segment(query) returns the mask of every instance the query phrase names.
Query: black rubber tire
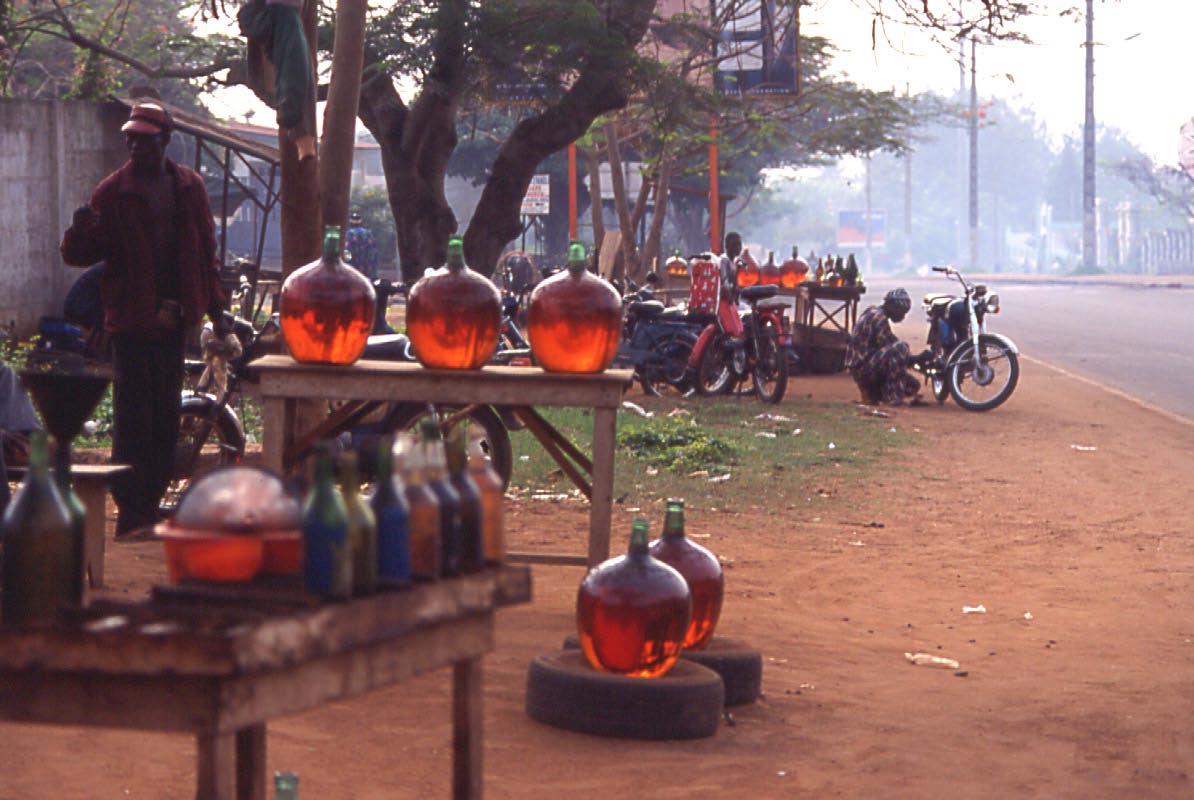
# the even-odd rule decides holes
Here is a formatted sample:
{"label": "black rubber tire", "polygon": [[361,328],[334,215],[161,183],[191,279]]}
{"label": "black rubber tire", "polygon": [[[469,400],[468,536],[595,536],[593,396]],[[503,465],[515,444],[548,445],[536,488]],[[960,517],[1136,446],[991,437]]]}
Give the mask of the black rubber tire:
{"label": "black rubber tire", "polygon": [[714,636],[702,650],[683,650],[681,660],[688,660],[706,667],[721,675],[725,688],[724,705],[728,707],[754,702],[761,695],[763,662],[761,652],[739,640]]}
{"label": "black rubber tire", "polygon": [[[513,453],[508,430],[495,410],[489,406],[477,405],[471,407],[468,416],[472,424],[480,426],[486,436],[483,444],[495,469],[502,478],[504,488],[508,487],[513,468]],[[397,403],[389,409],[381,425],[382,432],[387,433],[414,429],[420,419],[428,413],[428,405],[419,403]],[[435,411],[442,417],[446,417],[461,407],[456,405],[438,404]]]}
{"label": "black rubber tire", "polygon": [[765,403],[776,404],[782,400],[786,391],[788,380],[788,364],[786,355],[781,348],[779,342],[779,330],[770,322],[765,321],[756,341],[759,351],[756,355],[756,362],[752,369],[752,379],[754,390],[760,400]]}
{"label": "black rubber tire", "polygon": [[628,677],[601,672],[591,668],[581,650],[565,650],[536,656],[528,667],[526,688],[526,712],[532,719],[551,726],[598,736],[652,740],[692,739],[710,737],[719,728],[724,702],[724,686],[717,672],[681,658],[665,676],[653,679]]}
{"label": "black rubber tire", "polygon": [[678,333],[668,337],[657,346],[659,362],[643,364],[640,369],[640,382],[644,393],[656,397],[683,396],[691,390],[689,383],[687,362],[698,337],[692,334]]}
{"label": "black rubber tire", "polygon": [[726,334],[719,334],[709,341],[701,357],[696,372],[696,391],[702,396],[715,396],[727,393],[734,382],[734,372],[727,356]]}
{"label": "black rubber tire", "polygon": [[[686,659],[702,665],[718,673],[722,678],[725,689],[725,706],[735,706],[753,702],[761,695],[763,660],[759,651],[736,639],[714,636],[702,650],[684,650],[680,659]],[[564,650],[580,650],[580,640],[574,633],[565,638],[563,645]]]}
{"label": "black rubber tire", "polygon": [[994,362],[1006,361],[1006,377],[996,394],[983,400],[972,398],[967,390],[963,388],[963,382],[972,375],[968,366],[971,356],[966,349],[970,346],[969,342],[963,342],[956,347],[949,357],[945,373],[950,394],[958,405],[969,411],[981,412],[991,410],[1001,405],[1011,396],[1018,382],[1019,367],[1017,354],[997,338],[988,334],[980,334],[979,345],[985,352],[991,351],[997,353],[998,357],[990,360]]}

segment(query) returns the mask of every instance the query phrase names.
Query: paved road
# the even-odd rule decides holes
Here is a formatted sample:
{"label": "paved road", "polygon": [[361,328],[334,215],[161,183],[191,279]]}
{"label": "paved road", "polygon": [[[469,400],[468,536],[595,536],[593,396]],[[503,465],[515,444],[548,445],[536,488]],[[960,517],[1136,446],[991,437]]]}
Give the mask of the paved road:
{"label": "paved road", "polygon": [[[986,283],[1001,296],[1002,313],[989,318],[988,329],[1010,335],[1026,358],[1034,358],[1111,387],[1177,415],[1194,420],[1194,289],[1151,288],[1093,285],[1026,284],[990,279]],[[913,298],[913,311],[896,332],[916,345],[923,341],[925,327],[920,302],[926,292],[945,292],[958,285],[943,277],[902,281]],[[864,297],[864,303],[878,303],[886,291],[897,283],[884,276],[877,276]]]}

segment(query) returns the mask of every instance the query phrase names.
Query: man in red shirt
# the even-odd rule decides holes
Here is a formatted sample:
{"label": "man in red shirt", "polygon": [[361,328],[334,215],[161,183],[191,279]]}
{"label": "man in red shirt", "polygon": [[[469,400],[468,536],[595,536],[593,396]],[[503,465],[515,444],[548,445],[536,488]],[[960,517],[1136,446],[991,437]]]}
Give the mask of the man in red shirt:
{"label": "man in red shirt", "polygon": [[81,268],[105,260],[101,289],[106,329],[112,344],[115,377],[113,389],[113,461],[132,465],[132,471],[113,483],[112,493],[118,508],[117,535],[121,537],[158,521],[158,506],[170,481],[179,428],[185,332],[200,323],[205,313],[220,327],[227,301],[219,282],[213,218],[203,180],[196,172],[165,157],[173,125],[168,112],[153,102],[137,102],[122,130],[130,160],[98,185],[88,204],[77,209],[60,245],[64,262]]}

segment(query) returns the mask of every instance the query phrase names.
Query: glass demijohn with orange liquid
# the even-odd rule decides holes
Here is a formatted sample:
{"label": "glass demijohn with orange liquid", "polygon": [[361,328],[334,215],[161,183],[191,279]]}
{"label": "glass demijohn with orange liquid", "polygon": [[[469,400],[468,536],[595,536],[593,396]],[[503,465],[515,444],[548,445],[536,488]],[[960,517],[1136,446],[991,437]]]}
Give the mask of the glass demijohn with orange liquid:
{"label": "glass demijohn with orange liquid", "polygon": [[760,267],[759,285],[780,285],[780,267],[775,262],[774,251],[769,251],[768,261]]}
{"label": "glass demijohn with orange liquid", "polygon": [[701,649],[710,641],[719,618],[724,596],[724,574],[718,558],[707,549],[689,539],[685,534],[684,503],[683,499],[668,499],[663,535],[649,546],[651,555],[674,568],[685,578],[692,596],[692,614],[683,645],[685,649]]}
{"label": "glass demijohn with orange liquid", "polygon": [[808,277],[809,270],[809,264],[803,259],[798,256],[798,247],[793,245],[791,258],[785,260],[780,267],[780,285],[784,288],[795,288]]}
{"label": "glass demijohn with orange liquid", "polygon": [[578,589],[577,618],[579,639],[587,660],[595,669],[636,677],[658,677],[667,673],[679,657],[691,615],[691,597],[689,587],[679,572],[649,554],[646,519],[636,518],[633,524],[628,553],[608,560],[589,571]]}
{"label": "glass demijohn with orange liquid", "polygon": [[301,267],[286,278],[280,293],[280,322],[283,338],[292,357],[298,362],[343,365],[353,364],[362,353],[373,325],[376,297],[372,286],[365,276],[340,259],[340,229],[335,226],[326,226],[321,259]]}
{"label": "glass demijohn with orange liquid", "polygon": [[747,248],[741,254],[736,260],[735,264],[737,276],[737,284],[739,288],[744,288],[757,285],[760,279],[760,270],[757,262]]}
{"label": "glass demijohn with orange liquid", "polygon": [[539,283],[531,294],[528,313],[528,335],[533,353],[542,369],[553,372],[580,373],[598,373],[607,369],[614,357],[621,335],[622,310],[621,297],[609,283],[587,270],[584,245],[574,241],[570,246],[568,268]]}
{"label": "glass demijohn with orange liquid", "polygon": [[501,320],[501,300],[499,291],[489,279],[465,265],[462,240],[454,237],[449,241],[446,265],[420,279],[409,291],[406,309],[406,328],[417,359],[424,367],[442,369],[479,369],[496,349]]}

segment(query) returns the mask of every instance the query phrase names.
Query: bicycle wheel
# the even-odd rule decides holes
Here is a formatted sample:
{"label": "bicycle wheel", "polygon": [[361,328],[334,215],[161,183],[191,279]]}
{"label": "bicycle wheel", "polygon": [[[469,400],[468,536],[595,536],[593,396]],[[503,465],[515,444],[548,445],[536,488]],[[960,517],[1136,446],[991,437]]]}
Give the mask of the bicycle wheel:
{"label": "bicycle wheel", "polygon": [[697,370],[697,392],[704,396],[713,396],[726,393],[735,381],[725,334],[718,334],[708,345],[702,354]]}
{"label": "bicycle wheel", "polygon": [[676,333],[664,339],[656,348],[657,358],[643,366],[640,372],[640,383],[645,393],[652,396],[661,397],[683,396],[691,390],[690,380],[687,375],[688,370],[687,363],[697,337],[692,334]]}
{"label": "bicycle wheel", "polygon": [[502,478],[504,488],[508,486],[512,472],[513,454],[508,431],[497,412],[491,406],[481,405],[466,406],[445,404],[397,403],[390,408],[381,426],[382,431],[386,433],[415,430],[422,419],[434,411],[442,433],[446,436],[449,430],[466,417],[472,425],[477,426],[483,431],[482,447],[490,459],[494,468]]}
{"label": "bicycle wheel", "polygon": [[212,398],[206,395],[194,394],[183,397],[180,418],[180,432],[175,448],[171,479],[159,507],[164,513],[172,510],[191,480],[216,467],[238,463],[243,459],[245,451],[245,437],[240,423],[234,412],[226,406],[220,408]]}
{"label": "bicycle wheel", "polygon": [[752,375],[755,391],[761,401],[767,403],[778,403],[785,395],[788,379],[788,362],[787,355],[781,347],[779,341],[779,333],[773,322],[765,321],[755,341],[758,350],[752,369]]}

